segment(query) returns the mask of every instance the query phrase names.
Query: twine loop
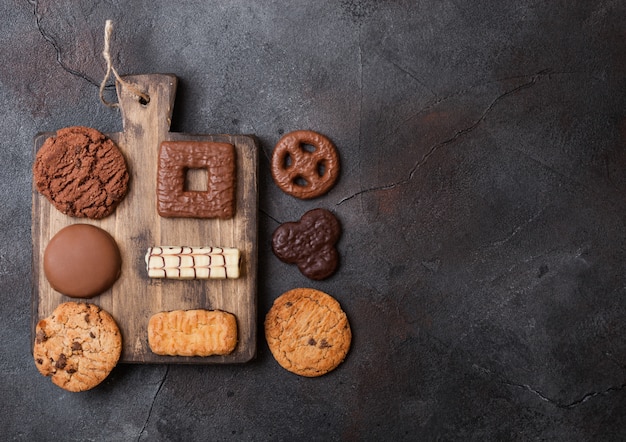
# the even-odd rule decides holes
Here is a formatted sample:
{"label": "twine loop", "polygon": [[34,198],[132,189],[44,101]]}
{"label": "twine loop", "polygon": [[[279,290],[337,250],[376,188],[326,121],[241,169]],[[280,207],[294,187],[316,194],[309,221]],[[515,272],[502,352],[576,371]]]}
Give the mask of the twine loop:
{"label": "twine loop", "polygon": [[119,103],[113,102],[108,102],[104,97],[104,91],[107,82],[112,73],[116,80],[124,87],[130,90],[133,94],[137,96],[140,103],[145,104],[149,103],[150,97],[148,94],[144,93],[131,83],[127,82],[122,79],[113,65],[110,53],[110,42],[113,29],[112,20],[106,20],[105,25],[104,48],[102,54],[106,62],[107,71],[100,85],[99,94],[101,102],[108,107],[115,108],[119,108]]}

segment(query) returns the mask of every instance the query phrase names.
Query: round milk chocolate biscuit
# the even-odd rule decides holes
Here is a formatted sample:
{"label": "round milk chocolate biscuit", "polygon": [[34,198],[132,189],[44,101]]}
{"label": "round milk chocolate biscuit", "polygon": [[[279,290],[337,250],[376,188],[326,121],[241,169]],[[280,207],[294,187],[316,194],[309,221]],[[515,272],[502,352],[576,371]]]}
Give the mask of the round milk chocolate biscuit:
{"label": "round milk chocolate biscuit", "polygon": [[327,193],[337,180],[340,170],[338,153],[333,143],[325,136],[315,132],[306,130],[299,130],[284,135],[278,142],[274,149],[271,160],[271,173],[276,184],[285,192],[295,197],[303,199],[311,199]]}
{"label": "round milk chocolate biscuit", "polygon": [[326,293],[310,288],[295,288],[278,297],[264,319],[265,336],[273,356],[282,367],[291,372],[306,377],[314,377],[323,375],[336,368],[345,358],[349,350],[352,336],[350,326],[346,315],[337,301]]}
{"label": "round milk chocolate biscuit", "polygon": [[341,232],[341,225],[333,213],[325,209],[319,208],[306,212],[299,221],[282,223],[274,232],[272,238],[272,249],[274,253],[281,261],[291,264],[296,264],[303,275],[314,280],[322,280],[332,275],[337,269],[339,262],[339,254],[336,248]]}
{"label": "round milk chocolate biscuit", "polygon": [[91,298],[109,289],[118,278],[121,272],[121,257],[119,249],[114,239],[109,233],[98,227],[87,224],[73,224],[62,229],[51,239],[45,250],[43,263],[45,275],[52,287],[57,291],[68,296],[78,298]]}
{"label": "round milk chocolate biscuit", "polygon": [[68,391],[75,392],[88,390],[100,384],[117,364],[122,351],[122,337],[117,324],[111,315],[97,306],[89,303],[66,302],[58,306],[51,315],[39,321],[36,327],[36,334],[33,351],[36,367],[42,375],[49,376],[54,384]]}
{"label": "round milk chocolate biscuit", "polygon": [[35,186],[59,211],[73,217],[86,217],[92,219],[101,219],[111,214],[128,192],[129,175],[124,157],[113,141],[95,129],[81,126],[74,126],[58,130],[55,136],[47,138],[36,156],[33,168]]}

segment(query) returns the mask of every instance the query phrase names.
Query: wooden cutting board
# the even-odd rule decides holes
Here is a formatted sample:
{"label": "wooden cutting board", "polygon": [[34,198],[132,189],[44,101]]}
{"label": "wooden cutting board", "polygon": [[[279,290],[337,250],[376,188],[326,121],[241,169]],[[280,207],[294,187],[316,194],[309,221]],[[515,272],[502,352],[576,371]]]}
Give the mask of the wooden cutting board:
{"label": "wooden cutting board", "polygon": [[[169,132],[177,81],[174,75],[149,74],[122,78],[150,96],[150,101],[144,105],[136,96],[118,83],[117,92],[123,119],[123,132],[107,134],[118,146],[126,158],[130,174],[129,193],[113,214],[102,220],[69,217],[60,212],[33,188],[32,211],[33,265],[32,331],[40,319],[49,315],[58,304],[73,300],[51,289],[43,271],[43,255],[49,240],[62,228],[70,224],[87,223],[101,227],[114,237],[121,251],[123,263],[121,276],[111,289],[86,301],[99,305],[116,319],[123,335],[123,349],[120,362],[135,363],[186,363],[190,364],[241,363],[251,360],[256,355],[257,275],[258,147],[254,137],[241,135],[194,135]],[[237,173],[235,217],[227,220],[215,219],[161,218],[156,211],[156,186],[158,151],[161,141],[192,140],[226,142],[235,145]],[[148,349],[147,326],[150,316],[161,311],[198,308],[224,310],[235,314],[238,324],[238,345],[231,355],[204,357],[172,357],[155,355]],[[237,247],[242,253],[240,278],[228,280],[165,280],[148,278],[143,257],[150,246],[183,246]],[[35,152],[39,149],[49,134],[39,134],[35,140]],[[189,175],[191,181],[199,178]]]}

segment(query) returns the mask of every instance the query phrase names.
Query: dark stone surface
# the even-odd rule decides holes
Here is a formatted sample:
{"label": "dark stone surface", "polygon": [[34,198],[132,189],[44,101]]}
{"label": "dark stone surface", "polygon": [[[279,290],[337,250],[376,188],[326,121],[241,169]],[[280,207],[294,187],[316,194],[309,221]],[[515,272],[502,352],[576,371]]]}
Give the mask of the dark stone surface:
{"label": "dark stone surface", "polygon": [[[5,440],[524,440],[626,440],[626,196],[626,3],[615,1],[361,1],[285,2],[9,0],[1,3],[0,128],[0,226],[0,433]],[[259,325],[276,296],[297,286],[312,286],[336,296],[349,315],[355,338],[345,364],[324,377],[306,380],[285,371],[272,359],[260,328],[257,360],[240,366],[121,366],[97,389],[79,394],[66,393],[38,374],[30,355],[30,214],[32,147],[34,134],[80,123],[109,133],[121,130],[121,116],[98,102],[97,87],[105,71],[101,55],[104,20],[114,19],[113,60],[121,74],[174,73],[181,79],[172,126],[174,131],[204,133],[254,133],[261,140],[260,212]],[[301,202],[280,192],[271,181],[268,162],[273,146],[284,132],[309,128],[328,135],[339,148],[343,169],[339,182],[326,197]],[[331,209],[345,228],[339,244],[341,267],[331,279],[312,283],[270,252],[270,235],[280,222],[293,220],[314,207]]]}

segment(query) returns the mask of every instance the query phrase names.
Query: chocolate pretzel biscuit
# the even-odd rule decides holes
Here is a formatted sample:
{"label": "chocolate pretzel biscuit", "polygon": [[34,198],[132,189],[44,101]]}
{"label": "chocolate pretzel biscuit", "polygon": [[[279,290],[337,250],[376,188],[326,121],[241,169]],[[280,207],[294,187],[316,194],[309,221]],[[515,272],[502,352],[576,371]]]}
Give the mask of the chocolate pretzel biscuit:
{"label": "chocolate pretzel biscuit", "polygon": [[34,182],[37,189],[44,196],[61,212],[73,217],[86,217],[92,219],[101,219],[111,214],[126,195],[128,190],[129,175],[124,157],[113,141],[95,129],[81,126],[75,126],[58,130],[55,136],[47,138],[37,153],[33,167]]}
{"label": "chocolate pretzel biscuit", "polygon": [[[315,132],[306,130],[299,130],[284,135],[275,146],[271,160],[271,173],[276,184],[285,192],[295,197],[303,199],[311,199],[322,195],[329,191],[336,181],[340,172],[339,158],[334,144],[325,136]],[[312,149],[307,148],[309,145]]]}

